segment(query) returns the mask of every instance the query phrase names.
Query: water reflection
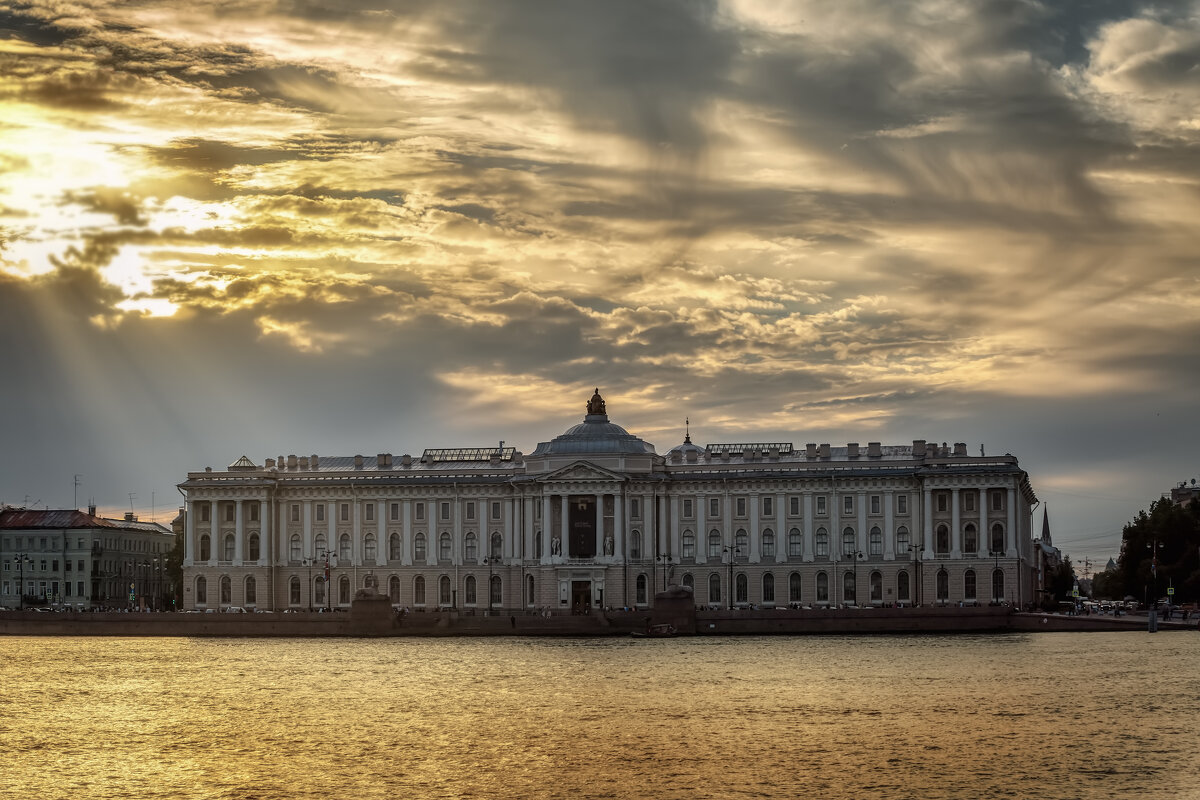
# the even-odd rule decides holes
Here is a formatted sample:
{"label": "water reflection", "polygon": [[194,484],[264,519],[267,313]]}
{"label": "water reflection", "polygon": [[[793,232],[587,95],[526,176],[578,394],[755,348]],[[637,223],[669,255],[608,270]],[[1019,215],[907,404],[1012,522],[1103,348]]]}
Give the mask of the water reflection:
{"label": "water reflection", "polygon": [[209,797],[813,797],[848,798],[1187,796],[1200,778],[1196,752],[1200,721],[1199,637],[1192,634],[1115,633],[988,636],[627,640],[454,639],[329,640],[8,638],[0,674],[0,785],[14,796]]}

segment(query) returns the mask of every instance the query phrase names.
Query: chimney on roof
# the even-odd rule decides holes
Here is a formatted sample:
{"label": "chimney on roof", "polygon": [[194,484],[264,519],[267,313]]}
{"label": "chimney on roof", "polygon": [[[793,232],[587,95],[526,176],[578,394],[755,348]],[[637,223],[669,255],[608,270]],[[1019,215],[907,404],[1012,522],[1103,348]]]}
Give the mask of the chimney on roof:
{"label": "chimney on roof", "polygon": [[266,458],[264,466],[268,469],[273,469],[275,466],[275,460],[271,458]]}
{"label": "chimney on roof", "polygon": [[953,452],[954,456],[967,456],[967,447],[966,443],[955,443]]}
{"label": "chimney on roof", "polygon": [[826,458],[826,459],[831,457],[831,447],[829,443],[823,443],[819,445],[819,454],[821,458]]}
{"label": "chimney on roof", "polygon": [[309,466],[309,461],[307,456],[299,456],[298,459],[299,468],[302,470],[308,470]]}
{"label": "chimney on roof", "polygon": [[817,457],[817,445],[814,443],[807,443],[805,447],[805,454],[807,458],[812,459]]}
{"label": "chimney on roof", "polygon": [[852,443],[848,443],[847,447],[848,453],[849,458],[859,458],[859,443],[854,442]]}
{"label": "chimney on roof", "polygon": [[129,512],[125,512],[124,517],[124,521],[129,522],[136,522],[136,517],[132,511]]}
{"label": "chimney on roof", "polygon": [[310,457],[310,465],[312,470],[317,470],[319,466],[319,460],[317,454],[312,454]]}
{"label": "chimney on roof", "polygon": [[913,440],[912,449],[913,458],[924,458],[926,454],[926,440]]}
{"label": "chimney on roof", "polygon": [[298,465],[298,459],[296,455],[290,454],[287,458],[287,465],[289,470],[297,469]]}
{"label": "chimney on roof", "polygon": [[96,512],[96,507],[93,501],[92,503],[89,503],[87,513],[91,516],[95,516]]}
{"label": "chimney on roof", "polygon": [[354,458],[354,468],[360,470],[363,468],[364,460],[363,455],[357,454]]}
{"label": "chimney on roof", "polygon": [[406,468],[410,468],[412,464],[412,456],[409,454],[404,454],[401,458],[401,463],[402,467]]}
{"label": "chimney on roof", "polygon": [[869,442],[868,447],[867,454],[869,458],[878,458],[882,457],[881,442]]}

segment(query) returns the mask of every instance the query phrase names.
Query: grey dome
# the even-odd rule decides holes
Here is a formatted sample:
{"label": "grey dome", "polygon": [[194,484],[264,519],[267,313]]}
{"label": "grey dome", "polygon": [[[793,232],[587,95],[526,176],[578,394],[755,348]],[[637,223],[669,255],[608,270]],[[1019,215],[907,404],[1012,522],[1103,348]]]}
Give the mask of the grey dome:
{"label": "grey dome", "polygon": [[530,457],[554,455],[595,454],[639,454],[654,453],[654,446],[629,433],[622,427],[609,421],[604,404],[597,391],[588,405],[588,412],[583,421],[549,442],[540,442]]}

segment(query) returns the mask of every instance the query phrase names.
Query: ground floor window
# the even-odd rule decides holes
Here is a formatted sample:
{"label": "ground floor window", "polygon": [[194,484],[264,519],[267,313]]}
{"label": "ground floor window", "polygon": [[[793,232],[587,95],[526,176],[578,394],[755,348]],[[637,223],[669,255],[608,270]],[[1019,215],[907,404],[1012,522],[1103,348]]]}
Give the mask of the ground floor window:
{"label": "ground floor window", "polygon": [[821,571],[816,576],[816,598],[818,602],[829,602],[829,582],[827,573]]}
{"label": "ground floor window", "polygon": [[293,575],[289,580],[289,601],[290,605],[297,606],[301,604],[301,583],[299,577]]}
{"label": "ground floor window", "polygon": [[748,602],[748,583],[747,576],[743,573],[739,573],[736,577],[736,602],[744,604]]}
{"label": "ground floor window", "polygon": [[220,602],[223,604],[231,604],[232,600],[231,593],[231,579],[227,576],[223,576],[220,581]]}
{"label": "ground floor window", "polygon": [[720,575],[716,573],[711,573],[709,579],[709,603],[719,603],[721,600],[721,586]]}
{"label": "ground floor window", "polygon": [[910,581],[909,574],[905,571],[901,571],[897,577],[897,596],[899,601],[908,601],[910,598]]}
{"label": "ground floor window", "polygon": [[641,604],[646,604],[648,591],[647,588],[647,577],[643,574],[638,574],[636,582],[636,603]]}
{"label": "ground floor window", "polygon": [[400,579],[396,576],[391,576],[389,579],[389,590],[388,592],[390,601],[394,604],[398,604],[400,601]]}
{"label": "ground floor window", "polygon": [[414,605],[420,605],[422,606],[426,604],[425,579],[421,576],[414,577]]}
{"label": "ground floor window", "polygon": [[799,572],[792,572],[789,577],[789,602],[793,603],[797,603],[801,602],[802,581]]}
{"label": "ground floor window", "polygon": [[1005,579],[1003,569],[995,569],[993,573],[993,600],[997,602],[1001,601],[1004,597],[1005,591]]}
{"label": "ground floor window", "polygon": [[936,587],[937,599],[943,602],[949,599],[949,586],[948,574],[945,569],[940,569],[936,576]]}
{"label": "ground floor window", "polygon": [[775,603],[774,577],[772,573],[767,573],[763,575],[762,584],[762,601],[765,603]]}
{"label": "ground floor window", "polygon": [[196,604],[207,604],[207,584],[206,580],[202,575],[196,579]]}
{"label": "ground floor window", "polygon": [[346,576],[341,576],[339,580],[339,604],[350,604],[350,579]]}
{"label": "ground floor window", "polygon": [[871,601],[881,603],[883,598],[882,575],[877,571],[873,571],[870,576],[869,580],[870,590],[870,597]]}

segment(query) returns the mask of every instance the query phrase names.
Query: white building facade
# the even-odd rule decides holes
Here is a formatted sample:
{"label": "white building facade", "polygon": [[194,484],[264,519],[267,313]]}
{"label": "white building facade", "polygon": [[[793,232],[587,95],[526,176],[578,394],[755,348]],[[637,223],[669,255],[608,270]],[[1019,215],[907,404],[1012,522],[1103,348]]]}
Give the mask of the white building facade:
{"label": "white building facade", "polygon": [[281,456],[258,465],[244,456],[224,471],[194,472],[180,487],[185,496],[184,607],[205,609],[235,606],[274,610],[348,607],[357,589],[372,587],[410,610],[582,613],[597,607],[646,607],[668,583],[692,587],[697,605],[716,607],[799,607],[1027,603],[1034,594],[1030,511],[1038,501],[1015,456],[968,456],[965,445],[939,446],[919,440],[905,446],[756,443],[693,445],[688,437],[665,455],[609,420],[598,390],[582,423],[525,455],[514,448],[428,449],[420,456]]}

